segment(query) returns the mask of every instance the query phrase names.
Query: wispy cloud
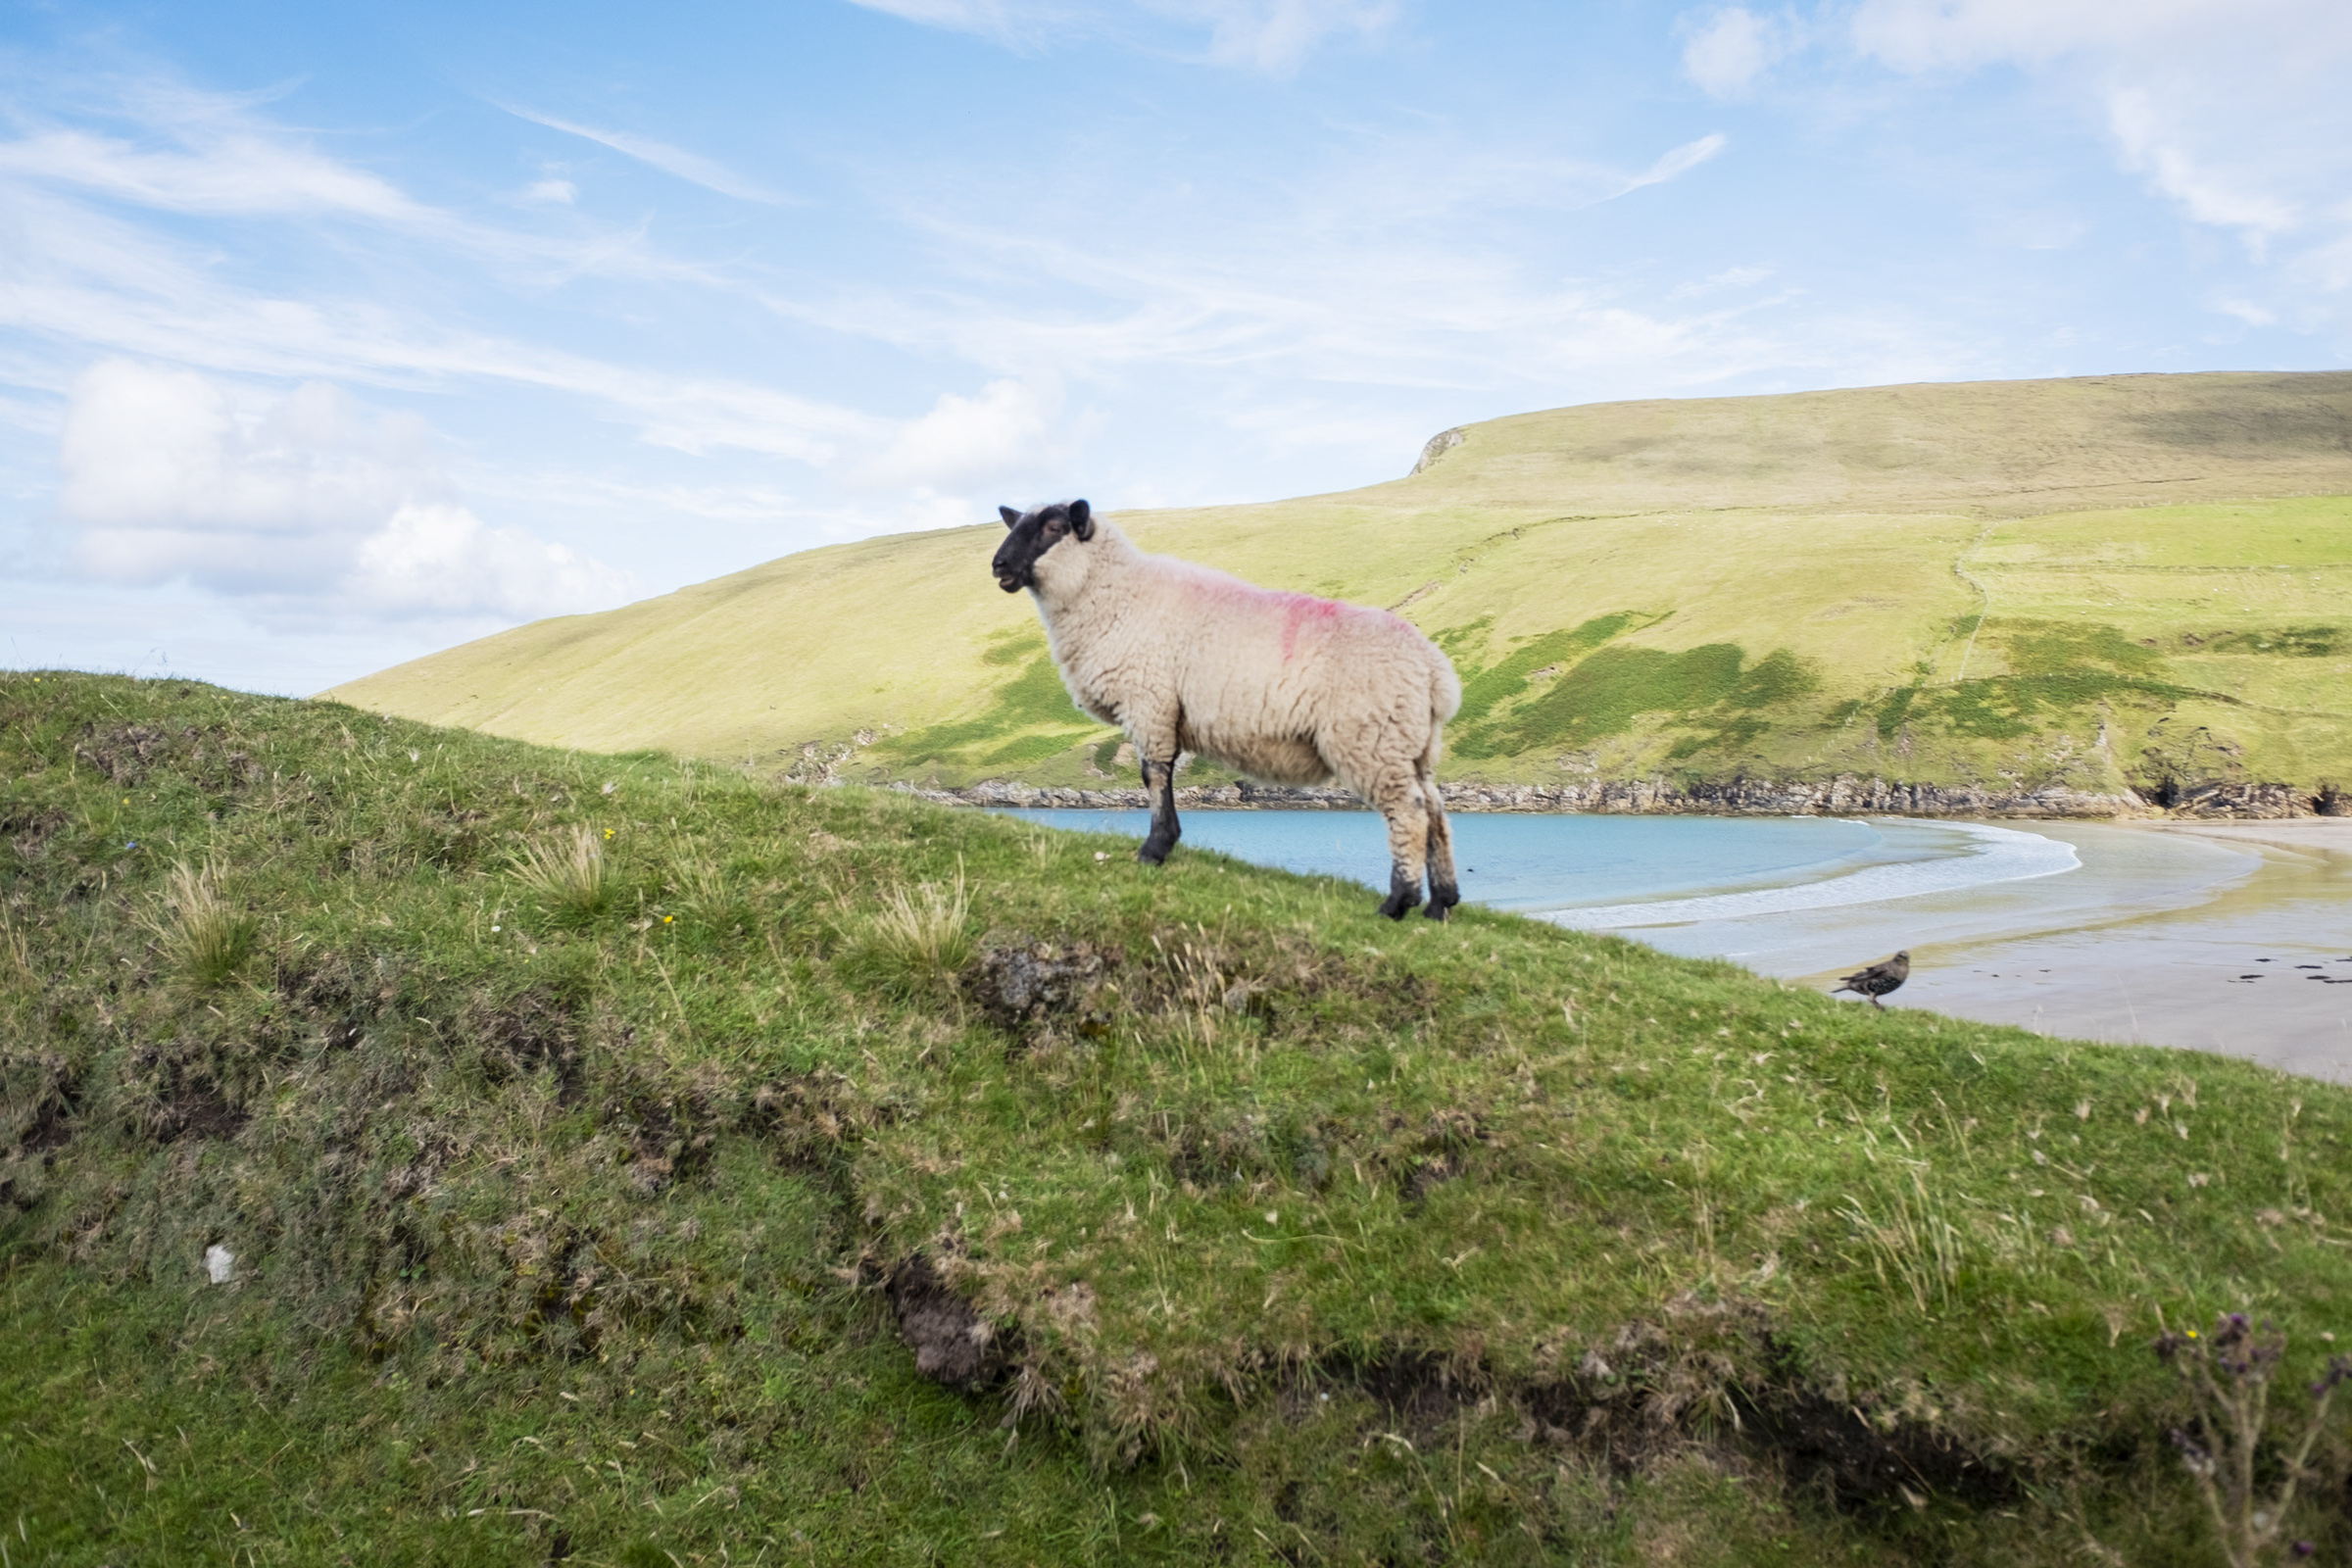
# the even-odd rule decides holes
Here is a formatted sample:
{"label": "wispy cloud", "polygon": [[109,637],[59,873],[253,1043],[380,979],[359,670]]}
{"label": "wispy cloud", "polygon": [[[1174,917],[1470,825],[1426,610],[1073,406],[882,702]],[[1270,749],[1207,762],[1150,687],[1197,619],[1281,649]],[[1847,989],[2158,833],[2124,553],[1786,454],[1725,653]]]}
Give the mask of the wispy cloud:
{"label": "wispy cloud", "polygon": [[787,203],[788,198],[711,159],[659,141],[629,133],[593,127],[514,104],[500,103],[499,108],[520,119],[605,146],[675,177],[736,199],[771,205]]}
{"label": "wispy cloud", "polygon": [[1713,158],[1728,145],[1728,137],[1720,133],[1713,133],[1667,151],[1646,170],[1627,178],[1625,192],[1668,181]]}
{"label": "wispy cloud", "polygon": [[1138,23],[1155,18],[1207,37],[1192,57],[1203,63],[1284,76],[1294,74],[1318,48],[1341,36],[1376,37],[1394,24],[1400,10],[1399,0],[849,0],[851,4],[921,24],[973,34],[1016,50],[1033,49],[1052,39],[1078,36],[1126,36],[1141,46],[1149,34]]}
{"label": "wispy cloud", "polygon": [[851,4],[919,24],[979,35],[1005,44],[1015,44],[1023,35],[1039,26],[1075,22],[1082,14],[1067,6],[1012,3],[1002,0],[850,0]]}
{"label": "wispy cloud", "polygon": [[[1019,374],[1041,365],[1091,381],[1173,367],[1247,368],[1252,375],[1381,386],[1527,387],[1554,384],[1565,367],[1638,355],[1689,356],[1694,363],[1749,334],[1740,311],[1662,315],[1642,289],[1597,276],[1565,280],[1528,266],[1524,230],[1679,177],[1722,152],[1727,138],[1715,133],[1673,147],[1632,170],[1525,149],[1482,160],[1446,140],[1403,141],[1366,133],[1336,166],[1255,184],[1236,178],[1210,202],[1188,202],[1156,187],[1063,192],[1057,199],[989,181],[962,182],[901,212],[962,275],[923,290],[844,287],[817,300],[778,299],[771,308],[842,330]],[[1050,289],[1002,290],[1004,279],[1052,280]]]}
{"label": "wispy cloud", "polygon": [[1400,8],[1396,0],[1145,0],[1148,10],[1211,30],[1205,58],[1214,63],[1284,76],[1296,72],[1312,53],[1337,36],[1375,37],[1394,24]]}
{"label": "wispy cloud", "polygon": [[2080,93],[2111,133],[2120,163],[2201,223],[2240,232],[2258,256],[2290,237],[2314,259],[2352,239],[2352,207],[2342,196],[2352,184],[2352,97],[2342,86],[2352,72],[2352,11],[2337,0],[2146,0],[2124,6],[2101,0],[2056,0],[2025,6],[2009,0],[1865,0],[1851,15],[1851,39],[1861,54],[1902,73],[1958,73],[2004,62],[2043,74]]}
{"label": "wispy cloud", "polygon": [[[139,222],[135,210],[234,212],[295,218],[351,218],[394,226],[426,246],[486,257],[543,280],[588,272],[732,288],[709,268],[662,259],[630,232],[551,238],[463,220],[414,200],[381,178],[284,142],[232,115],[235,105],[200,104],[210,134],[186,134],[188,94],[177,96],[173,117],[147,130],[181,144],[179,152],[143,151],[131,141],[48,128],[0,146],[0,240],[13,258],[10,288],[0,292],[0,323],[52,343],[65,355],[122,354],[241,375],[334,378],[414,387],[471,381],[526,386],[590,399],[638,428],[644,440],[689,453],[733,447],[821,465],[845,442],[869,447],[887,440],[889,422],[744,380],[630,367],[467,325],[439,313],[329,287],[287,292],[240,280],[216,248]],[[125,97],[124,114],[163,96]]]}
{"label": "wispy cloud", "polygon": [[430,220],[430,212],[380,178],[300,147],[201,121],[195,126],[172,126],[186,138],[179,149],[158,150],[78,129],[47,128],[0,145],[0,174],[75,187],[151,208],[184,213],[240,215],[334,212],[410,225]]}

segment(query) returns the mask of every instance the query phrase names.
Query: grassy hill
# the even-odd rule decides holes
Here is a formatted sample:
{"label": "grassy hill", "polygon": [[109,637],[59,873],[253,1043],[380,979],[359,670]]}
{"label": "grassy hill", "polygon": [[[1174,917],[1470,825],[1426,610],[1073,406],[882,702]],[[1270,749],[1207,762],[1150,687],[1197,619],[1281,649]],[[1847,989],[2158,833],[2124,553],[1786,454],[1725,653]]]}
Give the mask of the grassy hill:
{"label": "grassy hill", "polygon": [[[2275,1426],[2297,1428],[2331,1335],[2351,1334],[2352,1093],[2192,1053],[2088,1046],[1791,992],[1736,969],[1469,908],[1447,927],[1377,920],[1371,892],[1185,852],[1143,868],[1120,846],[864,789],[812,790],[661,757],[608,758],[178,683],[8,672],[0,691],[0,1539],[12,1563],[2079,1563],[2091,1540],[2135,1565],[2220,1562],[2167,1431],[2194,1425],[2183,1384],[2147,1348],[2156,1330],[2244,1308],[2286,1333]],[[2330,1561],[2352,1548],[2340,1420],[2286,1525]]]}
{"label": "grassy hill", "polygon": [[[1604,405],[1528,415],[1450,431],[1415,475],[1355,492],[1261,505],[1121,515],[1147,547],[1200,559],[1260,581],[1398,608],[1448,648],[1468,688],[1446,776],[1483,781],[1822,779],[1849,773],[1916,783],[2109,794],[2273,780],[2314,792],[2352,775],[2352,373],[2130,376]],[[542,621],[379,673],[328,694],[369,710],[598,751],[649,747],[860,780],[1096,782],[1109,770],[1116,740],[1076,713],[1058,685],[1025,596],[1002,596],[987,576],[992,525],[815,550],[608,613]]]}

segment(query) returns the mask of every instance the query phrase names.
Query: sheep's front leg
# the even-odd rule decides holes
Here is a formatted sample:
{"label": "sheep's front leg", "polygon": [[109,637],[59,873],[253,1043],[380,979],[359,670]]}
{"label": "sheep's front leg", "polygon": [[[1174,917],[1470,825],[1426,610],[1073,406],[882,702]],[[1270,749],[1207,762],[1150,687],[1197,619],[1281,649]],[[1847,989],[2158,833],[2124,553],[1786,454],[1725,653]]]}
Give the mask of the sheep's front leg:
{"label": "sheep's front leg", "polygon": [[1164,762],[1146,759],[1142,764],[1145,788],[1152,797],[1152,812],[1150,831],[1138,854],[1139,861],[1154,864],[1162,863],[1182,834],[1175,802],[1175,758],[1171,754]]}

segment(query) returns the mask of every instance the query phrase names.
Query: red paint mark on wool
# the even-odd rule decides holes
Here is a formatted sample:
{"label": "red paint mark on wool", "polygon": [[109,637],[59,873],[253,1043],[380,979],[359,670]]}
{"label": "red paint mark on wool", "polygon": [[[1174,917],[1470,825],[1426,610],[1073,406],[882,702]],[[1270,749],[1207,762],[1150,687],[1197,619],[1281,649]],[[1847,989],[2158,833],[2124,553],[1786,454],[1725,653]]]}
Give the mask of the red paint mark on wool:
{"label": "red paint mark on wool", "polygon": [[1284,621],[1282,640],[1282,657],[1286,662],[1292,658],[1301,629],[1309,624],[1322,625],[1335,620],[1348,608],[1337,602],[1300,594],[1283,594]]}

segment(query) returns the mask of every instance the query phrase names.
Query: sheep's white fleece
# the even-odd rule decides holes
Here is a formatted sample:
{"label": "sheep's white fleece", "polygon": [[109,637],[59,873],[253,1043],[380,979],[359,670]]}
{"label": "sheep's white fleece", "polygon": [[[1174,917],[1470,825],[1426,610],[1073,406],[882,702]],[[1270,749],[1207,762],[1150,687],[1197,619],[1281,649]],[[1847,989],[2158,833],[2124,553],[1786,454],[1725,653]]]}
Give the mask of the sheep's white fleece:
{"label": "sheep's white fleece", "polygon": [[1336,778],[1386,815],[1399,873],[1418,884],[1426,851],[1450,895],[1453,878],[1441,801],[1431,775],[1439,758],[1443,725],[1460,707],[1460,681],[1446,656],[1407,621],[1385,611],[1261,588],[1212,568],[1142,551],[1099,514],[1091,541],[1065,537],[1036,559],[1032,591],[1065,684],[1084,711],[1126,730],[1146,764],[1171,762],[1179,751],[1193,752],[1268,782],[1314,783]]}

